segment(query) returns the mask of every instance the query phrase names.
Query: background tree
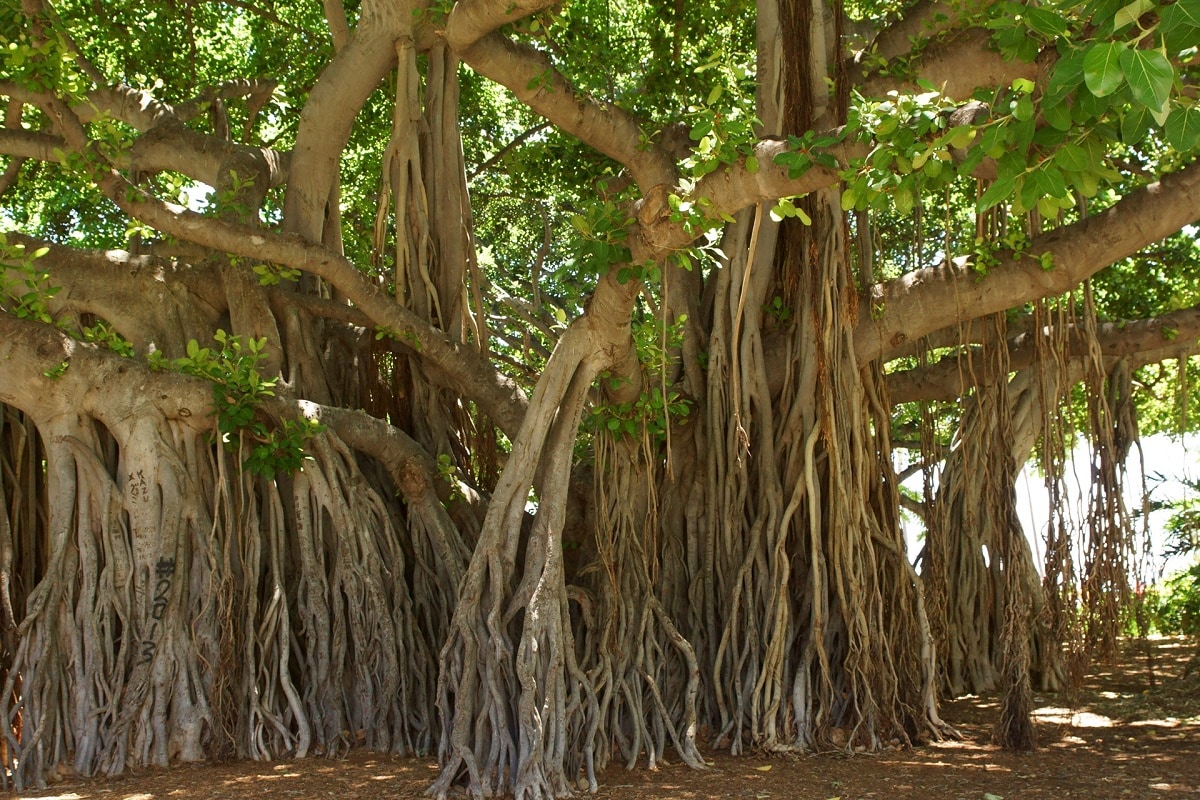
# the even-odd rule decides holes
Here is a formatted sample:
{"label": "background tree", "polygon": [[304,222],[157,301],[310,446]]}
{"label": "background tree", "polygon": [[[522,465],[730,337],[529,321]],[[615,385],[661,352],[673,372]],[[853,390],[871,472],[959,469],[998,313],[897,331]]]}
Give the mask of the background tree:
{"label": "background tree", "polygon": [[[1178,1],[878,5],[770,0],[747,3],[330,2],[277,7],[23,2],[4,12],[0,357],[0,592],[7,621],[0,661],[4,780],[25,787],[67,767],[85,773],[231,754],[251,758],[338,753],[356,744],[400,753],[437,751],[443,769],[432,790],[561,797],[611,761],[703,765],[699,747],[866,751],[950,734],[936,711],[939,692],[1002,686],[1006,699],[998,734],[1007,746],[1031,746],[1030,680],[1053,686],[1114,646],[1133,540],[1119,485],[1134,437],[1133,369],[1191,353],[1200,335],[1195,289],[1199,116],[1194,97],[1200,5]],[[1095,480],[1086,521],[1052,515],[1043,583],[1014,513],[1013,479],[1034,452],[1058,492],[1065,447],[1079,431],[1091,438]],[[919,437],[926,476],[926,547],[917,572],[905,547],[892,445]]]}

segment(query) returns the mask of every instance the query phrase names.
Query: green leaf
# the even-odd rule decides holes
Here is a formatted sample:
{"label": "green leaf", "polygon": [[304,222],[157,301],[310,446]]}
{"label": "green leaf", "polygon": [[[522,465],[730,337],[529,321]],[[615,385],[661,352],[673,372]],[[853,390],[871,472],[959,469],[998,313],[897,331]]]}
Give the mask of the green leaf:
{"label": "green leaf", "polygon": [[853,188],[848,188],[842,193],[841,204],[842,211],[849,211],[854,208],[857,198]]}
{"label": "green leaf", "polygon": [[1024,78],[1018,78],[1013,80],[1011,85],[1013,90],[1018,93],[1027,95],[1032,93],[1036,87],[1036,84],[1031,80]]}
{"label": "green leaf", "polygon": [[956,149],[964,149],[970,146],[976,137],[977,133],[975,128],[967,126],[960,126],[953,129],[947,133],[949,144]]}
{"label": "green leaf", "polygon": [[791,201],[786,198],[781,198],[770,211],[770,216],[773,221],[777,223],[788,217],[794,216],[796,210]]}
{"label": "green leaf", "polygon": [[1128,50],[1128,46],[1122,42],[1094,44],[1087,52],[1083,60],[1084,81],[1090,91],[1097,97],[1104,97],[1116,91],[1124,82],[1125,76],[1120,63],[1122,53]]}
{"label": "green leaf", "polygon": [[986,210],[998,204],[1007,198],[1012,192],[1014,188],[1014,181],[1012,177],[999,179],[990,186],[979,199],[977,203],[977,210],[981,212]]}
{"label": "green leaf", "polygon": [[745,164],[747,172],[752,175],[756,174],[759,169],[759,162],[756,156],[748,156],[745,160]]}
{"label": "green leaf", "polygon": [[1123,73],[1130,86],[1134,99],[1153,111],[1157,111],[1163,108],[1168,99],[1175,75],[1173,66],[1161,51],[1155,50],[1125,49],[1119,56],[1119,62]]}
{"label": "green leaf", "polygon": [[1172,54],[1200,44],[1200,0],[1181,0],[1167,6],[1160,12],[1160,22],[1159,29],[1162,34],[1165,46]]}
{"label": "green leaf", "polygon": [[1154,9],[1154,3],[1150,0],[1134,0],[1117,11],[1113,19],[1114,31],[1118,31],[1128,25],[1135,21],[1148,11]]}
{"label": "green leaf", "polygon": [[1099,178],[1097,174],[1093,172],[1086,172],[1082,173],[1069,173],[1072,185],[1085,197],[1089,198],[1093,197],[1097,194],[1099,185]]}
{"label": "green leaf", "polygon": [[1041,8],[1033,7],[1026,7],[1022,12],[1024,19],[1032,29],[1050,38],[1054,38],[1066,36],[1068,32],[1066,21],[1056,12]]}
{"label": "green leaf", "polygon": [[1079,145],[1069,141],[1057,151],[1054,157],[1055,163],[1062,169],[1068,172],[1082,172],[1089,169],[1089,161],[1087,152]]}
{"label": "green leaf", "polygon": [[1043,117],[1048,124],[1055,129],[1061,131],[1067,131],[1071,129],[1073,124],[1069,107],[1066,104],[1061,103],[1048,107],[1043,106],[1042,113]]}
{"label": "green leaf", "polygon": [[1027,95],[1022,95],[1016,104],[1013,114],[1016,119],[1023,122],[1031,119],[1034,114],[1034,108],[1031,98]]}
{"label": "green leaf", "polygon": [[1067,194],[1066,181],[1061,171],[1052,164],[1045,164],[1033,173],[1032,177],[1040,195],[1051,198],[1061,197]]}
{"label": "green leaf", "polygon": [[1084,80],[1083,63],[1085,53],[1081,50],[1076,50],[1062,58],[1056,63],[1042,100],[1043,109],[1060,104],[1070,92],[1074,90]]}
{"label": "green leaf", "polygon": [[1194,149],[1200,144],[1200,108],[1193,106],[1175,108],[1166,122],[1164,133],[1167,143],[1178,150],[1187,151]]}
{"label": "green leaf", "polygon": [[1180,0],[1162,10],[1164,24],[1169,14],[1179,22],[1188,24],[1193,27],[1200,28],[1200,0]]}
{"label": "green leaf", "polygon": [[1038,201],[1044,194],[1039,183],[1038,177],[1040,173],[1034,172],[1023,181],[1019,178],[1017,182],[1020,186],[1017,192],[1018,201],[1014,202],[1013,211],[1019,213],[1036,208]]}
{"label": "green leaf", "polygon": [[1121,141],[1128,145],[1133,145],[1142,141],[1150,129],[1152,120],[1151,112],[1143,106],[1132,106],[1123,116],[1121,120]]}

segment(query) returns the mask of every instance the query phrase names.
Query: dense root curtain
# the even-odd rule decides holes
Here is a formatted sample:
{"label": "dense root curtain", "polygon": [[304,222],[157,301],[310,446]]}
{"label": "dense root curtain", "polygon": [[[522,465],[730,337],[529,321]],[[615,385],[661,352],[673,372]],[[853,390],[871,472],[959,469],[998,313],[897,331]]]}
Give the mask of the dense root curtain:
{"label": "dense root curtain", "polygon": [[[777,265],[756,260],[770,243],[759,222],[744,221],[718,288],[709,357],[708,436],[712,438],[707,516],[712,528],[705,560],[714,573],[701,579],[714,593],[704,599],[721,626],[711,674],[718,705],[717,742],[740,748],[873,750],[897,742],[913,742],[944,734],[933,696],[934,659],[918,578],[906,559],[899,527],[895,485],[878,481],[891,457],[875,375],[854,362],[850,323],[857,299],[836,195],[823,192],[808,204],[814,225]],[[795,318],[787,327],[786,377],[780,398],[771,398],[763,358],[761,316],[747,311],[763,308],[771,291],[781,291]]]}
{"label": "dense root curtain", "polygon": [[[365,475],[362,457],[330,429],[308,440],[309,458],[299,472],[270,479],[247,472],[241,464],[253,442],[236,439],[232,452],[216,442],[205,410],[210,394],[201,382],[160,373],[162,391],[134,392],[132,386],[154,385],[154,377],[110,355],[75,353],[79,371],[59,377],[62,401],[50,402],[45,367],[21,345],[37,341],[48,359],[61,357],[62,333],[34,322],[5,328],[17,355],[6,362],[4,401],[2,430],[3,587],[16,627],[7,631],[2,655],[5,782],[20,787],[39,784],[62,771],[119,773],[128,767],[225,756],[260,758],[339,752],[358,744],[398,753],[426,752],[434,740],[435,647],[411,592],[418,561],[439,544],[428,539],[447,524],[443,516],[416,508],[406,516],[390,501],[397,489],[382,473]],[[104,388],[92,387],[82,407],[65,407],[87,375],[90,356],[112,368]]]}

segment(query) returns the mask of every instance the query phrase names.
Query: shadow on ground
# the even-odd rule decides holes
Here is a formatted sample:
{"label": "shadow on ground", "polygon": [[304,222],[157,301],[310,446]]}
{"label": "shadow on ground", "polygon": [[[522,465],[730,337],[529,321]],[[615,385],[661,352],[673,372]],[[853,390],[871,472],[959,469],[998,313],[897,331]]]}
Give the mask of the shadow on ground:
{"label": "shadow on ground", "polygon": [[[733,757],[711,753],[712,767],[702,772],[671,764],[653,771],[610,768],[602,777],[598,800],[715,800],[722,798],[841,800],[1013,800],[1031,798],[1106,800],[1200,797],[1200,667],[1195,644],[1176,638],[1127,643],[1121,662],[1096,670],[1072,707],[1053,695],[1038,695],[1035,705],[1041,749],[1029,754],[1004,753],[989,743],[997,708],[996,697],[966,697],[944,705],[943,716],[961,732],[962,740],[866,756]],[[45,790],[23,793],[17,797],[65,800],[250,800],[419,798],[438,772],[432,761],[356,752],[342,760],[311,759],[270,764],[250,762],[181,766],[168,770],[144,770],[118,779],[66,779]]]}

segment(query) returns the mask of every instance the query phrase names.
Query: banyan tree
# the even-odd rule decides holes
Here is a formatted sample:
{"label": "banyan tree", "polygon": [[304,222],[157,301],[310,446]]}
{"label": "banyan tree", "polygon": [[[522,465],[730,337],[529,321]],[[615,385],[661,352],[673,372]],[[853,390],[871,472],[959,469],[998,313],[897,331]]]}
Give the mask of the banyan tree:
{"label": "banyan tree", "polygon": [[[116,774],[131,766],[225,757],[264,759],[341,754],[352,747],[437,756],[442,769],[430,793],[554,797],[592,788],[605,765],[704,764],[705,749],[866,752],[955,735],[939,715],[938,698],[965,691],[1003,690],[1002,742],[1031,746],[1030,690],[1068,688],[1115,645],[1138,541],[1123,466],[1137,439],[1137,370],[1192,354],[1200,332],[1193,225],[1200,217],[1197,1],[889,3],[398,0],[184,4],[23,0],[0,11],[0,617],[0,786],[30,787],[64,772]],[[1052,497],[1062,496],[1064,459],[1079,438],[1090,443],[1092,482],[1085,516],[1052,512],[1046,531],[1022,530],[1013,485],[1025,463],[1039,464]],[[916,509],[925,535],[914,553],[901,523],[903,507]],[[924,472],[924,497],[902,486],[902,463]]]}

